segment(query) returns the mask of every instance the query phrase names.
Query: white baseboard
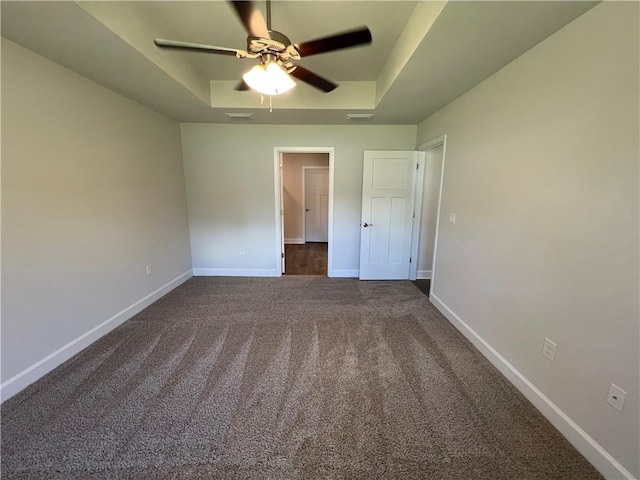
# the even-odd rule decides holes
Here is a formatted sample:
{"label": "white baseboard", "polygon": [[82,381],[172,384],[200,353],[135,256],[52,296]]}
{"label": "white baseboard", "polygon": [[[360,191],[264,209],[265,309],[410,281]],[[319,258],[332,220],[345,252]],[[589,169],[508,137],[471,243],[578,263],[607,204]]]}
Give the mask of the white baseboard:
{"label": "white baseboard", "polygon": [[231,269],[209,268],[193,268],[193,276],[219,276],[242,277],[278,277],[283,274],[277,269]]}
{"label": "white baseboard", "polygon": [[428,298],[440,312],[481,352],[554,426],[605,478],[613,480],[636,480],[634,476],[545,395],[520,372],[503,357],[487,342],[458,316],[433,293]]}
{"label": "white baseboard", "polygon": [[[194,268],[193,271],[194,276],[229,276],[252,277],[278,277],[283,274],[277,269],[229,269],[207,268]],[[328,277],[345,278],[359,278],[359,270],[332,270],[328,272]]]}
{"label": "white baseboard", "polygon": [[340,270],[332,269],[328,274],[329,277],[342,278],[358,278],[359,276],[359,270],[355,269],[351,270],[346,269],[344,270]]}
{"label": "white baseboard", "polygon": [[285,238],[284,241],[285,244],[305,244],[305,242],[304,238]]}
{"label": "white baseboard", "polygon": [[417,274],[416,278],[419,279],[431,279],[432,273],[432,271],[430,270],[417,270]]}
{"label": "white baseboard", "polygon": [[25,369],[7,380],[0,385],[0,401],[4,401],[13,396],[88,346],[150,305],[193,276],[191,270],[172,280],[166,284],[73,340]]}

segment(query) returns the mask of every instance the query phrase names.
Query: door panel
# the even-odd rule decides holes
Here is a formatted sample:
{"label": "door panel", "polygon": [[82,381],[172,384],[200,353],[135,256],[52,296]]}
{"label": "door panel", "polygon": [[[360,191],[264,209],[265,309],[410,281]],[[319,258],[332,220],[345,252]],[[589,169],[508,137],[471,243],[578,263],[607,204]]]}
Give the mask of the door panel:
{"label": "door panel", "polygon": [[407,185],[407,173],[405,169],[399,170],[396,158],[374,158],[372,165],[373,170],[372,175],[372,189],[377,190],[381,189],[385,190],[394,189],[404,189]]}
{"label": "door panel", "polygon": [[417,152],[365,151],[363,166],[362,217],[360,263],[360,279],[409,279],[415,181],[415,175],[417,163]]}
{"label": "door panel", "polygon": [[305,168],[305,241],[310,242],[328,242],[328,168],[319,167],[321,168]]}

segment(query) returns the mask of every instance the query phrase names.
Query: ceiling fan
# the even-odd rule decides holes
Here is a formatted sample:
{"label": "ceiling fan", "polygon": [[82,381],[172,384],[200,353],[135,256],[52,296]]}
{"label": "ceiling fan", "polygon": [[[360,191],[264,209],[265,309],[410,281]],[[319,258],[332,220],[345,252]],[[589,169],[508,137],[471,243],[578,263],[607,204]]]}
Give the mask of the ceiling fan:
{"label": "ceiling fan", "polygon": [[302,43],[294,44],[282,33],[271,29],[271,0],[267,0],[267,22],[253,1],[230,0],[228,3],[233,7],[248,34],[246,51],[222,47],[156,38],[154,42],[158,47],[170,49],[181,49],[246,58],[258,59],[260,63],[252,68],[235,87],[236,90],[247,90],[251,88],[265,95],[278,95],[292,88],[296,84],[290,77],[303,81],[324,92],[331,92],[339,85],[292,62],[309,56],[372,43],[371,31],[365,26]]}

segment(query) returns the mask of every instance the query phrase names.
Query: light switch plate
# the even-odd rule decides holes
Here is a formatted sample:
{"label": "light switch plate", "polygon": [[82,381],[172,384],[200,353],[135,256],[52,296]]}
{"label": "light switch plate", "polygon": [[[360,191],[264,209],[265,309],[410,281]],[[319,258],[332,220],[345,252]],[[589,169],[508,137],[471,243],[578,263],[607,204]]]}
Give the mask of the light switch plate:
{"label": "light switch plate", "polygon": [[454,224],[456,223],[456,214],[454,213],[450,213],[449,216],[449,223]]}

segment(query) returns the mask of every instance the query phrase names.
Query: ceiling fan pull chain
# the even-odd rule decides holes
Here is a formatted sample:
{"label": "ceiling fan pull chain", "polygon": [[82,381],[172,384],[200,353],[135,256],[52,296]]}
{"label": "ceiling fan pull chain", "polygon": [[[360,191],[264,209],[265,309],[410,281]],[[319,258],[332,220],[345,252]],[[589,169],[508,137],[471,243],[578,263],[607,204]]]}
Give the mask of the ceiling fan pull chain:
{"label": "ceiling fan pull chain", "polygon": [[271,114],[273,110],[272,107],[272,98],[273,98],[270,94],[269,98],[269,102],[270,112]]}

